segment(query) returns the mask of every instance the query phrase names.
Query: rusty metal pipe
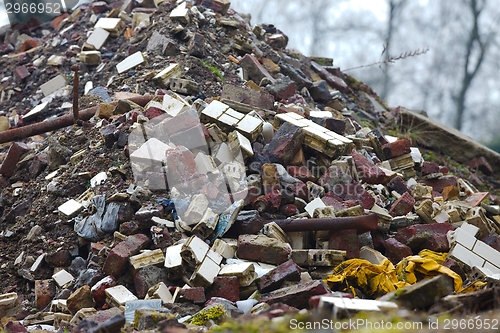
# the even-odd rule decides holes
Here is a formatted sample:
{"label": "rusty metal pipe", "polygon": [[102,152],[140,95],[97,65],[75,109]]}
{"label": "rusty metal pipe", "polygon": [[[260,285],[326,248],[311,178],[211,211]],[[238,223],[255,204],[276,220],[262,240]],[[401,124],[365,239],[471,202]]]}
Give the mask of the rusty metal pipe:
{"label": "rusty metal pipe", "polygon": [[274,220],[274,222],[286,232],[301,231],[337,230],[356,229],[360,234],[369,231],[377,230],[378,218],[377,214],[369,214],[360,216],[346,217],[319,218],[301,219],[294,219]]}
{"label": "rusty metal pipe", "polygon": [[[52,119],[8,130],[0,133],[0,144],[3,143],[24,139],[28,137],[41,134],[59,129],[65,127],[70,126],[74,124],[74,115],[71,113]],[[163,96],[147,95],[139,96],[129,98],[127,99],[141,106],[145,106],[150,101],[154,98],[163,99]],[[98,110],[99,106],[95,106],[79,111],[78,114],[78,119],[85,121],[91,118]],[[117,105],[116,101],[110,104]]]}

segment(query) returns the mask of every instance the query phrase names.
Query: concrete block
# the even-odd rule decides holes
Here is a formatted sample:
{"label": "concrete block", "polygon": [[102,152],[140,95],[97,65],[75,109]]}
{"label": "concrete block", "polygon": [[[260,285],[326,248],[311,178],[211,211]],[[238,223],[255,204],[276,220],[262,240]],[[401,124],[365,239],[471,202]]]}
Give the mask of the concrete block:
{"label": "concrete block", "polygon": [[228,264],[223,266],[219,272],[219,276],[226,277],[237,277],[241,287],[246,287],[251,285],[257,277],[257,273],[255,272],[255,268],[253,264],[248,262],[243,263],[235,264]]}
{"label": "concrete block", "polygon": [[275,239],[262,235],[240,235],[238,239],[238,247],[237,254],[238,258],[278,265],[288,260],[291,254],[291,249],[289,244],[281,242]]}
{"label": "concrete block", "polygon": [[61,74],[41,85],[40,88],[45,97],[66,86],[67,84],[66,78]]}
{"label": "concrete block", "polygon": [[143,63],[145,60],[142,53],[138,50],[137,52],[129,56],[122,61],[116,65],[116,68],[119,74],[120,74],[129,70]]}
{"label": "concrete block", "polygon": [[301,268],[291,259],[287,261],[279,265],[279,266],[260,277],[259,281],[257,283],[259,290],[263,293],[278,289],[282,285],[284,281],[300,281],[301,277]]}
{"label": "concrete block", "polygon": [[96,50],[98,50],[103,46],[110,34],[110,32],[102,28],[98,27],[94,29],[94,30],[88,38],[87,41],[88,44],[93,45]]}

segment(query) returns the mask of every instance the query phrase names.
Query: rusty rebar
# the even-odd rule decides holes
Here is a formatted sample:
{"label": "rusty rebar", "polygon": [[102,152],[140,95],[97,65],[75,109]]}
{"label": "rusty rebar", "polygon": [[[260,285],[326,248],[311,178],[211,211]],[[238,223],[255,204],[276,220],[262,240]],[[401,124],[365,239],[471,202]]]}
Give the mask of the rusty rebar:
{"label": "rusty rebar", "polygon": [[337,230],[356,229],[360,234],[369,231],[377,230],[378,218],[377,214],[369,214],[360,216],[346,217],[318,218],[300,219],[293,219],[275,220],[273,221],[286,232],[299,231]]}
{"label": "rusty rebar", "polygon": [[73,112],[74,124],[77,124],[76,123],[79,118],[79,105],[78,101],[79,89],[79,79],[78,74],[79,68],[78,64],[73,64],[75,65],[71,66],[71,70],[74,71],[73,84]]}
{"label": "rusty rebar", "polygon": [[[13,141],[24,139],[28,137],[41,134],[59,129],[74,124],[74,114],[66,114],[57,118],[44,121],[8,130],[0,133],[0,144]],[[144,106],[155,97],[162,101],[163,96],[149,95],[143,95],[132,97],[127,99],[141,106]],[[85,121],[91,118],[98,110],[100,106],[94,106],[78,112],[78,119]],[[117,105],[116,101],[109,104]]]}

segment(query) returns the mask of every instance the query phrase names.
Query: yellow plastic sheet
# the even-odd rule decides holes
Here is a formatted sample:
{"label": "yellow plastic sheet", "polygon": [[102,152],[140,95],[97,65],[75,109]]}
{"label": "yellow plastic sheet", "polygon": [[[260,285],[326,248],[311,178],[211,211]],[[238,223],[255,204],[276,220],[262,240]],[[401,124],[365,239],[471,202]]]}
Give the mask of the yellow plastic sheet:
{"label": "yellow plastic sheet", "polygon": [[331,287],[336,284],[345,284],[348,289],[354,290],[353,285],[355,285],[362,289],[369,295],[384,294],[409,285],[416,283],[418,279],[418,275],[426,277],[431,277],[440,274],[445,274],[452,278],[454,283],[454,290],[459,292],[462,288],[462,281],[461,277],[450,269],[441,265],[447,255],[427,250],[420,256],[414,256],[406,257],[395,266],[386,258],[378,265],[362,259],[353,259],[345,261],[335,267],[333,274],[329,275],[325,282]]}

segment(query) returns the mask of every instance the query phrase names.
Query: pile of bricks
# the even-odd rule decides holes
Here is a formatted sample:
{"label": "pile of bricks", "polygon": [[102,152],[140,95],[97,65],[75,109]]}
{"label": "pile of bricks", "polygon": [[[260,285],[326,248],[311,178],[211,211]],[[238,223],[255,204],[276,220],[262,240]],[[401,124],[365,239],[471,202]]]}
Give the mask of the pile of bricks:
{"label": "pile of bricks", "polygon": [[[68,129],[61,129],[38,145],[28,139],[10,144],[0,166],[2,197],[13,208],[2,207],[2,236],[7,243],[19,224],[29,231],[26,240],[33,243],[37,236],[59,228],[78,241],[40,250],[18,249],[12,261],[1,265],[23,282],[0,295],[1,315],[22,319],[22,325],[12,320],[3,326],[10,332],[41,325],[78,332],[114,332],[122,329],[180,331],[212,326],[245,314],[250,319],[297,313],[303,309],[337,318],[351,311],[381,311],[400,308],[427,310],[436,302],[460,302],[459,293],[477,293],[497,287],[500,280],[500,210],[493,195],[478,190],[481,174],[495,174],[487,158],[479,157],[469,162],[469,179],[450,174],[450,167],[426,160],[418,146],[406,138],[383,134],[381,130],[362,125],[360,118],[391,122],[397,114],[383,107],[351,78],[334,67],[331,59],[308,57],[286,50],[286,35],[270,25],[251,25],[229,8],[229,1],[152,1],[133,8],[130,1],[108,5],[100,1],[85,5],[63,20],[59,34],[68,33],[74,26],[62,26],[88,18],[90,28],[77,58],[105,83],[120,79],[123,87],[139,73],[146,83],[135,88],[151,95],[109,94],[114,84],[85,90],[85,96],[100,96],[93,116]],[[459,291],[441,270],[437,277],[422,275],[403,293],[389,294],[379,301],[366,286],[337,283],[332,277],[343,262],[396,266],[410,257],[419,256],[422,250],[435,251],[436,262],[459,275],[463,286]],[[61,73],[39,87],[44,97],[25,119],[35,119],[48,110],[47,105],[67,96],[67,78]],[[47,203],[55,226],[41,225],[28,214],[30,201],[22,200],[28,183],[40,190],[39,197],[54,196],[56,200]],[[105,47],[111,38],[137,38],[125,56],[108,58]],[[211,69],[212,82],[204,82],[186,64],[209,67],[205,62],[211,56],[225,62]],[[107,155],[125,157],[124,166],[104,165],[98,161]],[[225,31],[233,33],[232,40],[216,48],[215,40]],[[65,134],[81,144],[76,150],[55,137]],[[412,301],[414,293],[425,295],[428,302]],[[21,82],[30,76],[22,70],[14,71]],[[22,284],[35,296],[20,297]],[[161,22],[172,28],[169,34],[157,29]],[[71,185],[75,178],[81,180],[78,186]],[[30,301],[31,311],[22,309]]]}

